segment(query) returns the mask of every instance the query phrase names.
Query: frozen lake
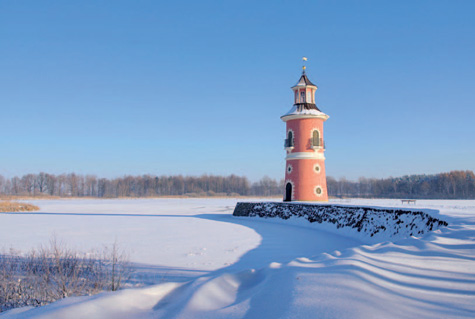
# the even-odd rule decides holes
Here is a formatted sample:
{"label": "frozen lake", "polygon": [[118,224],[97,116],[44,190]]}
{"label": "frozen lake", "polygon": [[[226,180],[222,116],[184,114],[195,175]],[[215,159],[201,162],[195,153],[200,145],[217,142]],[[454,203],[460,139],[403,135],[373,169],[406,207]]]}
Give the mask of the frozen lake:
{"label": "frozen lake", "polygon": [[233,217],[232,213],[237,200],[233,199],[115,199],[111,200],[51,200],[30,201],[41,208],[40,213],[21,213],[0,215],[0,240],[4,250],[11,248],[24,251],[44,245],[54,236],[68,246],[85,251],[112,244],[116,239],[121,248],[128,253],[132,262],[139,264],[139,268],[154,270],[155,276],[147,279],[154,281],[162,281],[163,277],[192,276],[231,266],[236,269],[261,268],[272,262],[288,262],[296,258],[361,245],[360,241],[339,236],[302,227],[278,224]]}

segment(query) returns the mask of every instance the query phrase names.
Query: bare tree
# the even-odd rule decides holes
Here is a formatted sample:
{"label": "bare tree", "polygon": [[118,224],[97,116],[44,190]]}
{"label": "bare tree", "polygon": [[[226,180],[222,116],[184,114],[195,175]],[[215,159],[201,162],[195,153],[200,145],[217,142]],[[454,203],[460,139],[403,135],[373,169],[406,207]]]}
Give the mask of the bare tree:
{"label": "bare tree", "polygon": [[68,173],[66,180],[68,187],[68,195],[71,196],[78,196],[78,178],[76,174],[74,173],[70,173],[69,175]]}
{"label": "bare tree", "polygon": [[119,247],[117,240],[115,240],[111,248],[106,247],[104,250],[105,254],[103,259],[108,263],[109,267],[108,279],[110,290],[115,291],[119,289],[124,282],[130,278],[131,270],[132,269],[130,264],[128,255],[122,250]]}
{"label": "bare tree", "polygon": [[12,181],[12,195],[16,195],[20,194],[21,190],[21,181],[19,177],[15,176],[16,177],[13,177],[11,181]]}
{"label": "bare tree", "polygon": [[55,175],[50,174],[46,174],[45,176],[46,180],[46,187],[48,191],[48,194],[52,196],[56,194],[57,186],[57,179]]}
{"label": "bare tree", "polygon": [[26,174],[28,175],[24,175],[21,180],[21,184],[24,190],[26,190],[30,196],[31,195],[34,194],[35,186],[35,175],[31,174]]}
{"label": "bare tree", "polygon": [[87,175],[85,180],[86,186],[86,196],[97,196],[97,177],[93,175]]}
{"label": "bare tree", "polygon": [[0,194],[5,194],[6,192],[6,188],[5,190],[6,184],[6,180],[1,174],[0,177]]}
{"label": "bare tree", "polygon": [[66,190],[66,186],[67,176],[64,174],[62,174],[57,177],[58,193],[59,196],[63,196],[66,194],[67,196],[68,192]]}
{"label": "bare tree", "polygon": [[36,177],[35,183],[37,188],[38,188],[39,193],[41,194],[45,192],[47,187],[47,174],[43,173],[45,172],[40,172]]}

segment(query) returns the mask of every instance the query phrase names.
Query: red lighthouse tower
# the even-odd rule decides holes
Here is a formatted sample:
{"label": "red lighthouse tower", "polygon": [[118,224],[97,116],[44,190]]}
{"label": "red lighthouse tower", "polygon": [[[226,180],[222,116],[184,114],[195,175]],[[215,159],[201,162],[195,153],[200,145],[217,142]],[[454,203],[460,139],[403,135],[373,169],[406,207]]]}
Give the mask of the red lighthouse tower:
{"label": "red lighthouse tower", "polygon": [[328,196],[326,183],[324,150],[325,146],[323,138],[323,123],[330,117],[319,110],[315,103],[315,93],[318,87],[310,81],[305,73],[305,65],[302,74],[297,84],[291,88],[294,92],[294,104],[290,111],[280,118],[286,123],[286,131],[285,148],[287,152],[286,161],[285,184],[285,190],[284,201],[328,201]]}

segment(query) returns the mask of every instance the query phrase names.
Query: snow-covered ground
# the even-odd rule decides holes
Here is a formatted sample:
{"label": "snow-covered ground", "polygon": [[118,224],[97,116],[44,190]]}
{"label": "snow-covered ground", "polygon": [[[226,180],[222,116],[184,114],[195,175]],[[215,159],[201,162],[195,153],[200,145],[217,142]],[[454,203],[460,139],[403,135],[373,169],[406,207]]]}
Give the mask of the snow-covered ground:
{"label": "snow-covered ground", "polygon": [[[449,226],[421,237],[372,244],[341,230],[329,228],[315,228],[309,223],[289,223],[256,218],[235,217],[231,215],[237,200],[229,199],[139,199],[135,200],[71,200],[33,201],[42,208],[40,213],[0,214],[0,250],[12,248],[26,251],[41,244],[47,244],[53,234],[70,246],[84,251],[117,241],[138,267],[134,279],[149,285],[142,288],[132,288],[113,293],[102,293],[96,296],[67,298],[41,308],[12,310],[0,315],[0,319],[9,318],[440,318],[475,317],[475,201],[417,201],[416,209],[429,209],[434,216],[449,222]],[[401,207],[400,200],[335,200],[335,204]]]}

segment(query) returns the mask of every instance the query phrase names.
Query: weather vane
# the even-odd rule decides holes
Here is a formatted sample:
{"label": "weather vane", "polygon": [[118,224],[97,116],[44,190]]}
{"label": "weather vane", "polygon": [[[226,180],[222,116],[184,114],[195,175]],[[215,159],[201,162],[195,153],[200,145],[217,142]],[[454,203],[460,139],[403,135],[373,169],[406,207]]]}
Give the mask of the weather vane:
{"label": "weather vane", "polygon": [[304,56],[305,57],[302,57],[303,65],[302,68],[304,74],[306,69],[305,63],[307,60],[308,59]]}

